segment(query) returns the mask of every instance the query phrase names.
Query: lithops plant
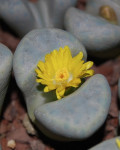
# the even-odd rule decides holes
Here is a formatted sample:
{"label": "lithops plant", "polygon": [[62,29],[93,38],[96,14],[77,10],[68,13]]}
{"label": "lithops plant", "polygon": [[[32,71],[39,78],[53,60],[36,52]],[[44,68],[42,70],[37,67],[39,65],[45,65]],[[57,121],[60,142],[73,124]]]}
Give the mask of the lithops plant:
{"label": "lithops plant", "polygon": [[86,11],[91,14],[93,15],[100,16],[104,18],[111,23],[113,23],[119,25],[120,25],[120,1],[118,0],[102,0],[98,1],[94,0],[88,0],[87,2]]}
{"label": "lithops plant", "polygon": [[96,146],[90,149],[91,150],[119,150],[120,148],[120,137],[117,137],[103,142],[100,144],[99,144]]}
{"label": "lithops plant", "polygon": [[[87,50],[90,55],[102,58],[107,58],[114,57],[119,54],[120,54],[120,48],[119,50],[120,44],[120,27],[116,25],[112,24],[111,24],[106,20],[101,17],[97,16],[94,16],[84,11],[80,10],[76,8],[69,8],[67,12],[66,13],[64,22],[65,24],[65,28],[75,36],[83,43]],[[97,4],[97,1],[96,2]]]}
{"label": "lithops plant", "polygon": [[77,1],[78,0],[37,0],[34,2],[29,1],[31,0],[11,0],[13,1],[5,0],[0,0],[0,17],[4,19],[20,36],[23,36],[28,32],[33,29],[47,27],[52,27],[63,28],[63,19],[65,11],[71,6],[75,6]]}
{"label": "lithops plant", "polygon": [[10,50],[5,46],[1,44],[0,45],[0,65],[1,63],[0,68],[0,115],[1,113],[3,104],[5,96],[8,86],[9,78],[11,74],[12,64],[12,54]]}
{"label": "lithops plant", "polygon": [[[109,86],[107,81],[104,76],[99,74],[92,77],[86,81],[83,85],[70,95],[66,96],[60,100],[56,100],[55,92],[53,91],[46,93],[43,92],[43,86],[38,84],[36,81],[36,75],[35,70],[39,60],[49,59],[50,54],[46,55],[55,49],[57,50],[61,47],[68,46],[71,50],[72,56],[76,56],[80,51],[83,53],[83,58],[85,61],[87,56],[86,51],[83,45],[79,41],[79,40],[69,33],[65,31],[58,29],[42,29],[40,30],[34,30],[27,34],[22,40],[18,46],[15,53],[14,58],[13,67],[16,80],[18,85],[24,94],[25,99],[29,116],[33,123],[35,123],[40,130],[47,136],[56,140],[81,140],[86,138],[92,135],[102,125],[105,120],[108,113],[109,108],[111,99],[111,94]],[[64,70],[62,77],[68,73]],[[44,70],[42,63],[40,63],[42,66],[40,66],[42,72],[43,68]],[[56,54],[55,50],[52,54]],[[45,90],[48,90],[48,86]]]}

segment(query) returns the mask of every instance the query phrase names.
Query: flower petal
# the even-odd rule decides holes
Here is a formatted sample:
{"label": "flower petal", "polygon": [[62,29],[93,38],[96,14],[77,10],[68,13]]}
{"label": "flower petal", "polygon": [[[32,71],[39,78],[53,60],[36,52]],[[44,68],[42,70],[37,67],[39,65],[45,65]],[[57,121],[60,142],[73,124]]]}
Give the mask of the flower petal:
{"label": "flower petal", "polygon": [[83,73],[81,77],[82,78],[88,77],[93,75],[94,74],[94,70],[90,69],[92,70],[88,70]]}
{"label": "flower petal", "polygon": [[44,62],[40,61],[39,60],[37,67],[43,72],[45,72],[45,66]]}
{"label": "flower petal", "polygon": [[68,64],[71,62],[72,58],[71,52],[68,46],[65,46],[64,49],[64,57],[63,61],[64,67],[67,67],[68,69]]}
{"label": "flower petal", "polygon": [[56,90],[57,99],[61,99],[64,95],[65,91],[65,87],[58,87]]}
{"label": "flower petal", "polygon": [[91,68],[93,66],[93,62],[91,61],[89,61],[84,64],[86,69],[86,70]]}
{"label": "flower petal", "polygon": [[50,91],[47,85],[44,89],[44,92],[49,92]]}
{"label": "flower petal", "polygon": [[78,60],[78,63],[81,59],[82,61],[83,56],[83,52],[80,52],[79,54],[74,57],[73,56],[73,61],[77,62]]}
{"label": "flower petal", "polygon": [[44,88],[44,92],[48,92],[52,90],[56,89],[56,85],[53,85],[51,84],[49,85]]}
{"label": "flower petal", "polygon": [[75,87],[78,87],[81,82],[81,79],[80,78],[76,78],[74,79],[67,84],[67,87],[71,87],[70,86],[77,88]]}
{"label": "flower petal", "polygon": [[36,82],[41,83],[42,79],[36,79]]}

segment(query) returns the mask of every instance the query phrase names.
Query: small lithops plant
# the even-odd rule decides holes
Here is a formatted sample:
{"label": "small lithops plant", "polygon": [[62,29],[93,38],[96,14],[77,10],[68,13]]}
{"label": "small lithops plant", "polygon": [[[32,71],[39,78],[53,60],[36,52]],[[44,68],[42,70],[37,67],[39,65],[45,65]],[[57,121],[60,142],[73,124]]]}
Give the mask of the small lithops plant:
{"label": "small lithops plant", "polygon": [[103,142],[92,148],[89,150],[120,150],[120,137],[116,137],[116,138],[111,139]]}
{"label": "small lithops plant", "polygon": [[11,74],[12,64],[12,57],[13,57],[11,52],[7,47],[2,44],[0,44],[0,115],[1,113],[3,104],[6,92],[8,87],[9,79]]}
{"label": "small lithops plant", "polygon": [[[115,24],[119,24],[120,20],[118,16],[120,16],[120,9],[120,5],[116,6],[115,1],[107,0],[106,1],[102,0],[98,1],[94,0],[88,0],[88,3],[86,11],[83,11],[76,8],[69,8],[66,13],[65,16],[64,22],[66,30],[70,32],[80,40],[83,44],[87,50],[90,55],[101,58],[109,58],[117,56],[120,52],[119,48],[120,46],[120,26]],[[111,5],[106,5],[108,1],[110,1]],[[100,3],[105,3],[99,7],[98,9],[98,5],[102,4]]]}
{"label": "small lithops plant", "polygon": [[[79,41],[79,40],[69,33],[65,31],[58,29],[43,29],[39,30],[34,30],[27,34],[21,41],[16,50],[14,57],[13,67],[16,80],[18,85],[22,91],[24,95],[26,103],[29,116],[33,123],[47,136],[56,140],[81,140],[85,139],[89,137],[97,131],[104,122],[107,116],[110,104],[111,99],[111,95],[110,88],[106,79],[103,75],[98,74],[93,76],[93,72],[94,72],[91,68],[93,64],[91,61],[85,62],[87,57],[86,51],[83,45]],[[92,76],[88,80],[83,83],[82,77],[83,78],[87,77]],[[74,90],[70,89],[73,88]]]}
{"label": "small lithops plant", "polygon": [[48,27],[52,27],[63,28],[63,26],[64,14],[69,7],[74,6],[76,5],[77,1],[78,0],[37,0],[34,2],[29,1],[31,0],[4,0],[0,0],[0,17],[4,19],[20,36],[24,36],[27,33],[33,29]]}

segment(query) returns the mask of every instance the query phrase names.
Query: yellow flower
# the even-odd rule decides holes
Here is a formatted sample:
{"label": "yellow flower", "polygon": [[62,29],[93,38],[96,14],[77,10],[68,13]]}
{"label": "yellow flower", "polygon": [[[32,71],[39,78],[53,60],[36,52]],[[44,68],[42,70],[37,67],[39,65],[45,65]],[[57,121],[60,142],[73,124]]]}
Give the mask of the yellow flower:
{"label": "yellow flower", "polygon": [[89,69],[93,66],[93,62],[91,61],[89,61],[85,63],[84,62],[82,59],[83,57],[83,53],[81,52],[77,55],[74,57],[72,57],[71,52],[68,46],[63,47],[65,48],[59,48],[59,51],[55,50],[53,50],[50,54],[46,54],[45,58],[45,62],[41,61],[38,62],[37,67],[35,70],[36,74],[37,72],[37,77],[36,82],[46,85],[44,89],[44,92],[48,92],[52,90],[56,90],[57,99],[62,99],[60,98],[64,97],[65,89],[69,87],[78,87],[81,82],[81,78],[83,78],[91,76],[95,73],[94,72],[91,68],[91,70],[87,70]]}
{"label": "yellow flower", "polygon": [[116,143],[119,149],[120,149],[120,141],[117,137],[116,142]]}

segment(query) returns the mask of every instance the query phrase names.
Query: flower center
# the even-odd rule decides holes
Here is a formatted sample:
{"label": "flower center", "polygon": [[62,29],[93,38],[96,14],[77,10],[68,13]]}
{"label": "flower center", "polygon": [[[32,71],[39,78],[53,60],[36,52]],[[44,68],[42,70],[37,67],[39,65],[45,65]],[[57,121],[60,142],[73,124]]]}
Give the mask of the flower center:
{"label": "flower center", "polygon": [[55,78],[56,82],[62,82],[68,80],[69,76],[69,73],[67,69],[65,68],[63,68],[59,70],[56,72]]}

